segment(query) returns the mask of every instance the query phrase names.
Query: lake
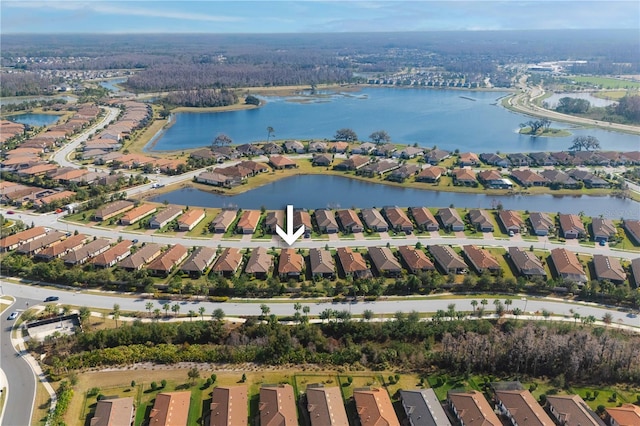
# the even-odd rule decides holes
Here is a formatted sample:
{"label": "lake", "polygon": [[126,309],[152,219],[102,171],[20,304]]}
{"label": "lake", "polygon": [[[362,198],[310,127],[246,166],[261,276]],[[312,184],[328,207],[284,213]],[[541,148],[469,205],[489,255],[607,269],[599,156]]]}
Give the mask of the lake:
{"label": "lake", "polygon": [[478,152],[512,152],[557,151],[568,149],[574,136],[589,135],[599,138],[603,150],[638,150],[638,136],[595,129],[575,129],[564,123],[552,123],[553,128],[571,129],[572,136],[555,138],[532,137],[518,133],[520,123],[530,120],[528,116],[512,112],[500,106],[500,100],[507,92],[384,88],[365,88],[356,92],[325,94],[320,96],[266,97],[266,105],[257,109],[223,112],[176,113],[173,118],[173,124],[154,139],[155,145],[148,150],[178,150],[210,145],[217,134],[225,133],[237,144],[267,140],[267,127],[274,127],[276,139],[332,139],[339,128],[352,128],[362,140],[367,140],[371,132],[385,129],[395,143],[416,144],[427,147],[437,146],[443,149]]}
{"label": "lake", "polygon": [[114,92],[118,92],[122,89],[116,85],[126,82],[128,78],[114,78],[112,79],[111,79],[99,82],[99,85],[109,90]]}
{"label": "lake", "polygon": [[551,108],[555,108],[561,98],[567,97],[588,100],[593,107],[605,107],[616,103],[615,101],[604,99],[598,98],[594,96],[590,93],[582,93],[569,92],[565,93],[555,93],[550,96],[544,100]]}
{"label": "lake", "polygon": [[55,123],[60,119],[60,115],[27,113],[10,116],[11,121],[38,127],[51,125]]}
{"label": "lake", "polygon": [[151,198],[150,201],[161,202],[167,201],[172,204],[206,207],[231,207],[247,209],[284,209],[287,204],[291,204],[296,208],[316,209],[321,208],[354,208],[382,207],[386,205],[441,207],[453,206],[464,208],[492,208],[501,203],[505,209],[571,213],[583,212],[589,216],[604,216],[612,219],[629,218],[640,219],[640,204],[631,200],[612,197],[535,195],[489,196],[481,194],[442,192],[399,187],[368,182],[332,175],[301,175],[286,178],[234,196],[223,195],[192,188],[184,188]]}

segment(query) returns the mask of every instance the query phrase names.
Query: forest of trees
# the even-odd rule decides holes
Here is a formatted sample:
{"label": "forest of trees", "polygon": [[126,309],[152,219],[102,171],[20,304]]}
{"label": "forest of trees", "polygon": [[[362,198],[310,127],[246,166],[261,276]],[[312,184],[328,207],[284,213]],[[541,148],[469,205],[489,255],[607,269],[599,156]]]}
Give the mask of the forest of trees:
{"label": "forest of trees", "polygon": [[238,102],[238,96],[232,91],[224,89],[197,89],[186,91],[174,91],[170,93],[165,97],[159,100],[159,103],[168,106],[203,107],[216,107],[232,105]]}
{"label": "forest of trees", "polygon": [[135,321],[129,325],[123,324],[117,328],[83,332],[76,335],[60,338],[53,344],[33,344],[31,348],[38,352],[47,350],[49,354],[45,360],[54,373],[66,369],[79,369],[153,361],[166,364],[189,361],[194,362],[236,363],[255,362],[268,364],[305,363],[340,366],[362,367],[378,370],[393,368],[426,371],[434,367],[467,373],[517,375],[537,377],[563,374],[568,382],[585,381],[604,383],[623,382],[632,383],[640,381],[640,336],[592,326],[585,322],[557,324],[549,320],[532,323],[515,320],[488,321],[459,319],[453,304],[452,314],[442,313],[432,321],[422,322],[418,313],[396,313],[393,319],[385,322],[371,322],[366,318],[356,321],[351,319],[347,311],[335,313],[321,324],[310,324],[303,315],[299,317],[297,326],[282,325],[272,314],[264,322],[251,317],[239,327],[227,328],[219,318],[171,323]]}
{"label": "forest of trees", "polygon": [[55,84],[53,79],[44,77],[34,73],[28,73],[20,72],[16,73],[2,73],[2,83],[0,86],[0,97],[25,96],[49,94],[52,92],[48,88],[53,84]]}

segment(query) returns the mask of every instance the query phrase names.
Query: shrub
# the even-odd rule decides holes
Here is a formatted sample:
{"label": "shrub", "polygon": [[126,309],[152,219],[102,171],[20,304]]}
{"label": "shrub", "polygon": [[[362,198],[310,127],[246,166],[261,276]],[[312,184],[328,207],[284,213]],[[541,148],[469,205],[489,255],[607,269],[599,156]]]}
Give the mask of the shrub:
{"label": "shrub", "polygon": [[158,389],[158,386],[156,382],[154,380],[152,383],[151,381],[150,387],[152,391],[154,391]]}

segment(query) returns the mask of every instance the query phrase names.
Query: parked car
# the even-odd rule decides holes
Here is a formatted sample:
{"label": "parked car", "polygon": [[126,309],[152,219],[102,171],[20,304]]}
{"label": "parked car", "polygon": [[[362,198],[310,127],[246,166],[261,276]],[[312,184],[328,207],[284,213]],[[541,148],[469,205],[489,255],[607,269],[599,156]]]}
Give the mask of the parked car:
{"label": "parked car", "polygon": [[510,230],[508,235],[511,237],[513,237],[515,235],[514,231]]}
{"label": "parked car", "polygon": [[6,212],[8,215],[12,215],[16,213],[15,212],[11,210],[9,210]]}
{"label": "parked car", "polygon": [[606,246],[606,241],[604,240],[600,240],[599,243],[600,246]]}
{"label": "parked car", "polygon": [[57,296],[50,296],[48,297],[43,301],[47,302],[58,301],[59,299],[59,297]]}
{"label": "parked car", "polygon": [[7,319],[9,320],[13,320],[17,318],[19,314],[17,311],[12,312],[10,315],[9,315]]}

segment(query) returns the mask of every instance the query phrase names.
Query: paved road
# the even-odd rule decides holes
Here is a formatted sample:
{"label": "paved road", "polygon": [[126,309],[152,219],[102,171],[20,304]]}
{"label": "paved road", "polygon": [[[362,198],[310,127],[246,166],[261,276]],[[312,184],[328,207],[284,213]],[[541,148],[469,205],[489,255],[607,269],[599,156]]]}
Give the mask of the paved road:
{"label": "paved road", "polygon": [[[9,389],[2,420],[2,425],[11,426],[18,426],[31,424],[31,418],[36,389],[36,377],[27,362],[23,360],[11,343],[10,334],[11,327],[15,324],[15,320],[7,321],[8,312],[25,310],[27,302],[32,305],[42,300],[37,291],[33,291],[31,297],[17,297],[13,306],[3,312],[0,322],[2,329],[0,336],[0,367],[4,372],[7,378]],[[12,295],[16,293],[9,287],[5,287],[5,283],[0,282],[4,294]]]}

